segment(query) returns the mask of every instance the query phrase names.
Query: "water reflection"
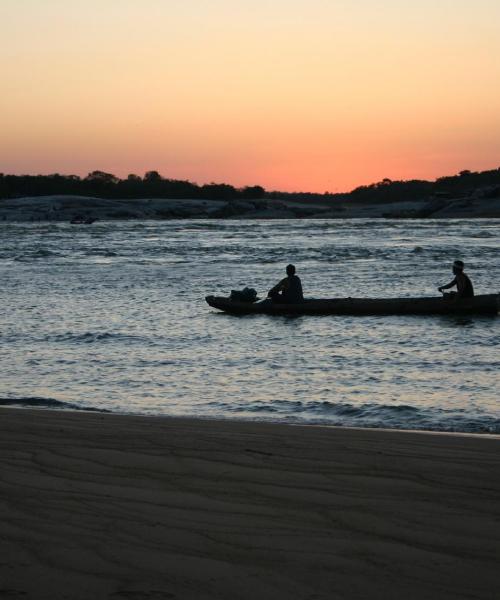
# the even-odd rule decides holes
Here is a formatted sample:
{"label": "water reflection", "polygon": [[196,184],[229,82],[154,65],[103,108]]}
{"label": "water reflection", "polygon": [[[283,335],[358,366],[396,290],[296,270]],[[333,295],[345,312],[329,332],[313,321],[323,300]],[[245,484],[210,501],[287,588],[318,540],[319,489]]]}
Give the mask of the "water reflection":
{"label": "water reflection", "polygon": [[494,325],[498,318],[498,316],[492,315],[485,315],[469,317],[456,315],[443,315],[439,317],[441,325],[445,327],[462,327],[471,328],[477,325],[486,326],[489,324]]}

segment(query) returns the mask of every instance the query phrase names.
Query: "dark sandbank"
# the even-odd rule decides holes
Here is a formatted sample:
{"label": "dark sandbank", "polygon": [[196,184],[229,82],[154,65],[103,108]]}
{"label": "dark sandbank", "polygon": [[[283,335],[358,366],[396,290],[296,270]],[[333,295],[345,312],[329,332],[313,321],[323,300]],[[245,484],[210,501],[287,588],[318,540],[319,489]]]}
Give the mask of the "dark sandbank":
{"label": "dark sandbank", "polygon": [[73,599],[251,599],[355,599],[392,598],[421,599],[497,598],[500,575],[500,439],[492,437],[435,434],[142,417],[3,408],[0,413],[0,462],[0,598]]}

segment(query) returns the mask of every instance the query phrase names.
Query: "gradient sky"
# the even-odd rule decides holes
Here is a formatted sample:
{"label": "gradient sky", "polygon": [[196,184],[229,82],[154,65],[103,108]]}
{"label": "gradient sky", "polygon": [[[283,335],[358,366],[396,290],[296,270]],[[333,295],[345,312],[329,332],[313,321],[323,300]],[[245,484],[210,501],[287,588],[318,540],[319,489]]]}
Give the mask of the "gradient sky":
{"label": "gradient sky", "polygon": [[263,184],[267,189],[323,191],[342,191],[385,178],[431,178],[465,169],[477,170],[500,167],[500,0],[100,0],[0,0],[0,62],[3,84],[0,99],[0,173],[76,173],[81,175],[98,168],[120,176],[155,169],[167,177],[203,182],[223,181],[237,185]]}

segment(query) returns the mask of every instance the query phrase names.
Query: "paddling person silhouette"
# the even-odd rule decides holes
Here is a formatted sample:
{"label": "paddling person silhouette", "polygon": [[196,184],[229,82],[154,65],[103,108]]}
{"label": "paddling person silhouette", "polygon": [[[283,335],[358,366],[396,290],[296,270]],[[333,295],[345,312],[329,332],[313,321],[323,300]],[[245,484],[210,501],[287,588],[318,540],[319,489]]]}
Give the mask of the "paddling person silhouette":
{"label": "paddling person silhouette", "polygon": [[464,263],[460,260],[456,260],[453,265],[452,269],[455,277],[449,284],[439,287],[437,290],[441,292],[452,287],[457,286],[457,292],[452,292],[452,295],[458,299],[475,297],[472,283],[468,276],[464,272]]}
{"label": "paddling person silhouette", "polygon": [[289,264],[286,268],[287,277],[283,279],[268,292],[268,297],[275,303],[286,304],[290,304],[302,302],[304,300],[302,286],[300,278],[295,274],[296,270],[295,265]]}

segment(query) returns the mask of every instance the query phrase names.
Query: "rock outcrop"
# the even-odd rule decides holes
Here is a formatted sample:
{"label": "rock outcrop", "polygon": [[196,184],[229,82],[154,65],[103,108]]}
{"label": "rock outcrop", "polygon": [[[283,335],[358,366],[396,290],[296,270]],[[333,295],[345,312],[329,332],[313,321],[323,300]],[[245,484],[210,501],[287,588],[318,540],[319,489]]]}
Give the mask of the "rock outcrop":
{"label": "rock outcrop", "polygon": [[348,218],[500,218],[500,186],[491,186],[474,190],[465,197],[455,198],[444,195],[423,198],[419,201],[405,201],[386,203],[370,203],[340,202],[335,205],[270,199],[240,200],[161,199],[157,198],[135,199],[108,199],[78,196],[41,196],[10,199],[0,199],[0,221],[16,221],[33,222],[48,221],[69,222],[73,220],[102,220],[197,219],[215,218],[222,219]]}

